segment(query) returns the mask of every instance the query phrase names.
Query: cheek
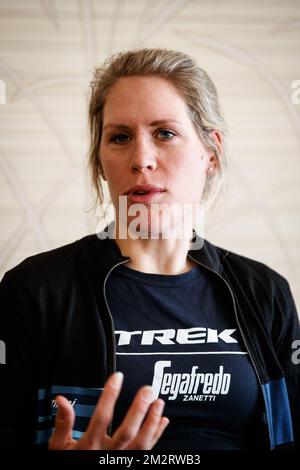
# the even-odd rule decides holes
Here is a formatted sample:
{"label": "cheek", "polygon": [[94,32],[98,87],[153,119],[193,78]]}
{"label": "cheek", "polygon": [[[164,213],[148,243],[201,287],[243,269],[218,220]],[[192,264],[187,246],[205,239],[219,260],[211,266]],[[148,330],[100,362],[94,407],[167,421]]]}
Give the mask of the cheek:
{"label": "cheek", "polygon": [[101,153],[101,158],[102,166],[103,168],[108,181],[118,181],[119,178],[122,173],[122,169],[120,167],[120,161],[119,161],[111,155],[110,154],[104,151],[102,152]]}
{"label": "cheek", "polygon": [[103,163],[104,168],[107,176],[109,180],[112,180],[117,179],[117,175],[116,174],[118,171],[118,167],[113,160],[105,160]]}
{"label": "cheek", "polygon": [[176,165],[172,166],[172,187],[176,188],[177,196],[187,198],[188,202],[196,202],[200,201],[206,178],[206,162],[204,157],[202,160],[201,155],[194,155],[191,150],[191,154],[186,154],[184,159],[176,160]]}
{"label": "cheek", "polygon": [[195,151],[191,148],[190,151],[185,150],[185,155],[181,154],[172,162],[171,171],[175,178],[179,180],[183,180],[186,185],[188,181],[200,180],[205,178],[206,170],[206,165],[204,157],[202,158],[201,154],[195,155]]}

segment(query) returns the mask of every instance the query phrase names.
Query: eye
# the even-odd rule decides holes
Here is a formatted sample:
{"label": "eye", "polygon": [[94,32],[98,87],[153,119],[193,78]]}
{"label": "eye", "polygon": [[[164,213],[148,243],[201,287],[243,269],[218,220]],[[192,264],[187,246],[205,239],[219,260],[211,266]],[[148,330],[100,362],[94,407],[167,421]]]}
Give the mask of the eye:
{"label": "eye", "polygon": [[160,130],[158,134],[162,140],[171,140],[176,134],[173,132],[166,129],[162,129],[164,130]]}
{"label": "eye", "polygon": [[125,134],[115,134],[117,135],[113,135],[109,140],[109,142],[112,142],[118,144],[123,144],[128,142],[129,136]]}

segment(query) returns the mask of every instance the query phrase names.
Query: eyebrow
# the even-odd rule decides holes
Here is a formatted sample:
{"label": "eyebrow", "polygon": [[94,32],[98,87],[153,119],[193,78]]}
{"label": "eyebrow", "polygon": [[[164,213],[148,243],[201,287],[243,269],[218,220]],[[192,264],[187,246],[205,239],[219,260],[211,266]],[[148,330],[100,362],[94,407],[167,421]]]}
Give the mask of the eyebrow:
{"label": "eyebrow", "polygon": [[[151,122],[149,126],[152,127],[159,125],[168,123],[172,122],[176,123],[181,124],[180,121],[179,121],[172,119],[160,119],[162,120],[158,120]],[[103,131],[104,130],[109,127],[111,127],[121,129],[130,129],[130,126],[129,126],[122,124],[112,123],[108,123],[103,127]]]}

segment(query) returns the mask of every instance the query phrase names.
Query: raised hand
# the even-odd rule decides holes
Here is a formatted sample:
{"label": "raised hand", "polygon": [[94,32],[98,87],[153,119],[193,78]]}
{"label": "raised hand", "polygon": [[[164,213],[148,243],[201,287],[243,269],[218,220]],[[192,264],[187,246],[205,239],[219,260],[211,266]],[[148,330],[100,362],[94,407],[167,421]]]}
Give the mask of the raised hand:
{"label": "raised hand", "polygon": [[123,377],[122,373],[118,372],[111,375],[106,382],[104,389],[101,395],[87,429],[83,436],[78,440],[72,439],[72,431],[75,420],[75,412],[68,400],[62,396],[58,396],[56,399],[58,409],[55,422],[55,429],[49,441],[48,446],[50,450],[147,450],[152,449],[161,436],[169,422],[168,418],[162,416],[165,403],[161,398],[154,401],[154,396],[151,387],[147,386],[141,387],[136,394],[120,426],[117,428],[112,436],[108,436],[108,428],[113,416],[115,405],[122,387]]}

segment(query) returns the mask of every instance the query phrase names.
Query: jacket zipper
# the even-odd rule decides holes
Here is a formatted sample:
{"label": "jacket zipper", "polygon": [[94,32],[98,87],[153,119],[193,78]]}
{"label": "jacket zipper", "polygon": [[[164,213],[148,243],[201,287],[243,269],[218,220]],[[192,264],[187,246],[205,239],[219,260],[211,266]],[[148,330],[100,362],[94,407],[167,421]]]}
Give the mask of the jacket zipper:
{"label": "jacket zipper", "polygon": [[[112,351],[112,370],[108,371],[108,375],[112,374],[112,373],[116,372],[116,344],[115,335],[114,331],[115,331],[113,319],[107,300],[106,293],[106,283],[111,272],[118,266],[127,262],[129,260],[127,259],[123,261],[118,263],[111,268],[106,276],[104,280],[103,287],[103,292],[106,305],[109,316],[111,329]],[[112,432],[113,417],[112,415],[112,419],[109,425],[108,430],[108,435],[111,436]]]}
{"label": "jacket zipper", "polygon": [[[188,253],[188,257],[197,263],[210,271],[218,276],[225,284],[228,288],[231,295],[232,300],[234,308],[235,318],[244,343],[246,349],[248,353],[255,372],[257,376],[261,389],[262,391],[263,387],[262,381],[261,379],[254,359],[252,355],[248,345],[243,331],[238,317],[237,309],[235,300],[233,292],[231,287],[225,278],[222,276],[216,271],[210,268],[204,264],[200,262],[189,254]],[[270,449],[272,448],[271,443],[271,439],[269,425],[268,426],[268,430],[270,445]]]}

